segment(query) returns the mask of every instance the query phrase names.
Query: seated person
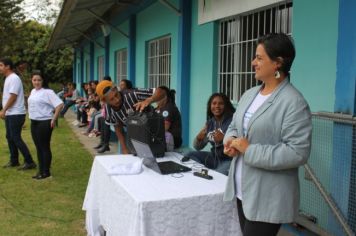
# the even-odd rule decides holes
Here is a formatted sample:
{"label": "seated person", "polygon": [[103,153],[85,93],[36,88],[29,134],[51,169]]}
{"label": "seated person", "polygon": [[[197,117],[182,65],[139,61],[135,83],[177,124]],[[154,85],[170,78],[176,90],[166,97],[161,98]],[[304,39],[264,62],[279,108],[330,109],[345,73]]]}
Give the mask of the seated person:
{"label": "seated person", "polygon": [[165,86],[158,87],[162,89],[168,94],[161,100],[157,102],[157,106],[155,109],[156,112],[162,114],[163,118],[164,118],[166,142],[167,147],[166,150],[169,151],[173,151],[173,149],[179,148],[182,143],[182,132],[181,115],[175,103],[175,91],[170,89]]}
{"label": "seated person", "polygon": [[[199,132],[194,141],[194,148],[199,151],[193,151],[186,154],[187,157],[200,163],[211,169],[215,169],[216,171],[226,175],[228,175],[228,171],[231,163],[231,158],[225,155],[223,152],[224,149],[223,144],[224,135],[228,127],[231,122],[233,114],[235,110],[229,99],[225,94],[219,93],[215,93],[209,97],[207,108],[207,121],[203,129]],[[212,144],[211,146],[210,152],[206,151],[201,151],[208,143]]]}
{"label": "seated person", "polygon": [[76,88],[76,84],[74,83],[68,83],[68,93],[64,94],[64,98],[65,98],[64,102],[64,106],[61,112],[60,111],[60,116],[63,117],[64,117],[64,115],[70,107],[74,105],[79,97],[81,96]]}
{"label": "seated person", "polygon": [[106,80],[102,80],[96,87],[96,91],[100,98],[104,100],[106,104],[106,124],[113,125],[115,126],[115,131],[121,146],[122,154],[128,154],[129,152],[123,131],[123,127],[125,124],[129,111],[137,110],[142,112],[146,107],[153,103],[162,100],[166,94],[164,90],[160,88],[142,89],[128,89],[123,91],[119,91],[117,87],[112,85],[114,84],[110,81]]}

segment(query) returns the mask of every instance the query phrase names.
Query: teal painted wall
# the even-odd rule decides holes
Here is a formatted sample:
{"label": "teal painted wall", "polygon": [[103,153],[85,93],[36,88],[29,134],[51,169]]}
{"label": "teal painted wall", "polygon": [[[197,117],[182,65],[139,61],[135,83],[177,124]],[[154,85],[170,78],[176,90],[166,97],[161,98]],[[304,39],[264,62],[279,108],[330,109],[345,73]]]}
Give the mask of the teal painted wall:
{"label": "teal painted wall", "polygon": [[[98,75],[98,57],[103,56],[104,56],[104,66],[105,64],[105,49],[95,44],[94,45],[94,80],[100,80],[103,78],[99,78]],[[95,40],[99,43],[104,46],[105,45],[104,38],[103,36],[96,38]],[[105,72],[105,69],[104,70]]]}
{"label": "teal painted wall", "polygon": [[[174,12],[158,2],[156,2],[141,12],[137,14],[136,43],[136,87],[146,87],[148,83],[147,82],[146,63],[147,65],[146,52],[146,43],[151,40],[158,38],[162,36],[171,35],[171,82],[170,84],[172,89],[176,89],[177,79],[177,51],[179,18]],[[176,6],[178,6],[178,0],[173,0],[169,1]]]}
{"label": "teal painted wall", "polygon": [[[116,79],[116,52],[121,49],[128,48],[128,44],[129,40],[128,38],[117,31],[112,29],[110,37],[110,72],[109,76],[110,75],[113,81],[118,82]],[[128,34],[128,21],[124,22],[116,27]]]}
{"label": "teal painted wall", "polygon": [[83,69],[84,76],[84,80],[85,82],[89,82],[90,78],[90,69],[89,72],[88,74],[86,68],[87,63],[86,63],[87,61],[90,68],[90,46],[88,41],[84,47],[84,71]]}
{"label": "teal painted wall", "polygon": [[[325,111],[334,112],[337,56],[338,21],[339,0],[331,0],[327,1],[319,0],[310,1],[306,0],[293,0],[293,37],[295,41],[296,51],[296,58],[292,68],[292,73],[291,82],[301,91],[308,102],[312,111]],[[333,134],[332,124],[326,122],[313,120],[313,143],[311,155],[308,162],[321,182],[327,190],[330,191],[330,173],[333,154],[332,140]],[[329,209],[312,182],[305,179],[304,169],[300,167],[300,178],[301,194],[300,209],[305,212],[316,217],[319,226],[325,229],[327,229]]]}
{"label": "teal painted wall", "polygon": [[312,111],[327,111],[334,112],[335,94],[336,70],[337,48],[338,24],[338,16],[339,0],[315,0],[311,1],[307,0],[293,0],[293,37],[295,41],[296,51],[296,58],[292,70],[292,76],[291,81],[303,94],[307,100],[310,106]]}
{"label": "teal painted wall", "polygon": [[77,88],[80,87],[80,77],[81,75],[80,70],[81,62],[80,64],[81,59],[80,56],[81,52],[78,50],[75,55],[76,55],[76,73],[74,81],[77,85]]}
{"label": "teal painted wall", "polygon": [[194,0],[192,8],[192,24],[191,59],[191,76],[190,115],[189,146],[192,146],[193,141],[198,132],[202,129],[206,121],[206,106],[209,96],[216,91],[217,77],[216,69],[217,67],[217,46],[218,44],[216,30],[218,26],[214,23],[209,23],[202,25],[198,25],[198,1]]}

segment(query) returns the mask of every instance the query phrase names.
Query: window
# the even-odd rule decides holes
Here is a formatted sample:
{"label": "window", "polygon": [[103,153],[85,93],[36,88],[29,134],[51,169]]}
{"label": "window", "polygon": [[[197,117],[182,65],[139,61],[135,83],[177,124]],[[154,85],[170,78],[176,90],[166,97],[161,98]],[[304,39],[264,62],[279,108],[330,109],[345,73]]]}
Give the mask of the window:
{"label": "window", "polygon": [[104,75],[104,56],[100,56],[99,58],[98,56],[98,79],[99,81],[103,79]]}
{"label": "window", "polygon": [[90,69],[89,60],[86,60],[85,65],[85,72],[86,76],[85,81],[88,81],[86,82],[90,81]]}
{"label": "window", "polygon": [[127,79],[127,49],[123,49],[116,52],[116,81],[118,82],[122,80],[123,79]]}
{"label": "window", "polygon": [[218,85],[219,91],[225,93],[232,101],[236,103],[245,91],[258,84],[254,77],[254,72],[251,63],[255,55],[255,50],[258,38],[263,35],[275,32],[282,32],[291,35],[292,29],[292,2],[287,1],[281,4],[265,9],[246,14],[236,16],[231,18],[225,19],[220,22],[219,39],[219,54],[218,77]]}
{"label": "window", "polygon": [[164,85],[165,86],[170,87],[171,71],[171,36],[168,36],[153,40],[148,43],[148,87],[156,87]]}

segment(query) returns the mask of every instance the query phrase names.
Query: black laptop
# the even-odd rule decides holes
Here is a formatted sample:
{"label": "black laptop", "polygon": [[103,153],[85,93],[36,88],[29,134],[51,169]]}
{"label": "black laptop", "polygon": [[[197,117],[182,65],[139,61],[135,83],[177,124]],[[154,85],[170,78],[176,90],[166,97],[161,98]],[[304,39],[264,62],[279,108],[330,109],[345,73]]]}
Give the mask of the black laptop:
{"label": "black laptop", "polygon": [[131,141],[136,151],[137,156],[143,158],[143,164],[147,167],[159,173],[164,175],[191,171],[191,168],[184,166],[172,161],[169,161],[157,162],[155,157],[154,157],[150,148],[149,145],[133,139],[131,139]]}

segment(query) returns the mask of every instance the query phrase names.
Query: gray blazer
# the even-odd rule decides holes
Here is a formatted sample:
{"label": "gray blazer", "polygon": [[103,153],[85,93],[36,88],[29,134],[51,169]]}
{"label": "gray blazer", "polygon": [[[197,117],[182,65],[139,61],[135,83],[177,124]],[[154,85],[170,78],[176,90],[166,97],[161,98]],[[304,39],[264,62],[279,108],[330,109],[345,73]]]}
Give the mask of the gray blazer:
{"label": "gray blazer", "polygon": [[[243,157],[242,178],[242,204],[245,215],[248,220],[275,223],[285,223],[292,222],[297,215],[299,208],[299,190],[298,167],[306,163],[310,155],[312,126],[310,109],[307,103],[301,94],[285,79],[258,110],[254,114],[249,121],[247,131],[247,138],[250,144]],[[257,86],[245,92],[240,100],[232,121],[225,136],[225,141],[230,136],[243,137],[243,120],[244,114],[260,90],[262,86]],[[223,200],[227,201],[236,199],[235,180],[235,174],[237,159],[236,156],[231,163],[228,180]]]}

